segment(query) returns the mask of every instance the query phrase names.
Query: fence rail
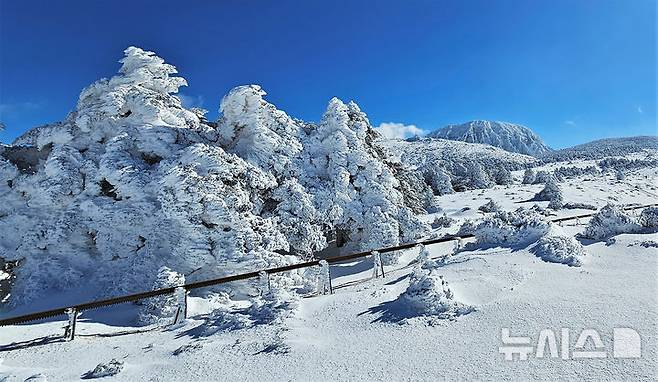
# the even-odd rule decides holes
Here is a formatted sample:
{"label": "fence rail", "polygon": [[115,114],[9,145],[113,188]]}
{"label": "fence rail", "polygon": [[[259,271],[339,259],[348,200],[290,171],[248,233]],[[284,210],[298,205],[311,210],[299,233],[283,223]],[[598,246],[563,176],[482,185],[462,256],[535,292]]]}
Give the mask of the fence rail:
{"label": "fence rail", "polygon": [[[131,302],[158,296],[172,294],[180,287],[187,291],[231,282],[256,278],[263,272],[267,274],[275,274],[319,265],[321,260],[310,261],[245,273],[191,283],[175,287],[170,287],[84,303],[8,318],[0,320],[0,326],[14,325],[59,316],[68,315],[72,310],[76,314],[83,311],[124,303]],[[339,256],[330,257],[324,260],[330,264],[342,262],[370,256],[374,251],[385,253],[412,248],[418,245],[430,245],[462,239],[473,238],[472,234],[459,236],[450,236],[409,243]],[[580,215],[551,219],[551,221],[556,223],[590,217],[596,213],[589,213]],[[657,205],[655,204],[642,205],[625,207],[624,210],[637,210]]]}

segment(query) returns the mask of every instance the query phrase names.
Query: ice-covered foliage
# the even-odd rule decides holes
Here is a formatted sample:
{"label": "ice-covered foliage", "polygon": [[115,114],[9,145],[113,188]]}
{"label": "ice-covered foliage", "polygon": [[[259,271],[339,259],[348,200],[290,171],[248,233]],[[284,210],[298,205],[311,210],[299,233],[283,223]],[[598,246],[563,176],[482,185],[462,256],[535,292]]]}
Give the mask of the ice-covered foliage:
{"label": "ice-covered foliage", "polygon": [[562,205],[562,208],[567,209],[580,209],[597,210],[597,207],[591,204],[578,202],[567,202]]}
{"label": "ice-covered foliage", "polygon": [[532,200],[535,201],[549,201],[548,208],[552,209],[557,210],[561,209],[563,204],[563,198],[562,193],[556,181],[550,178],[548,178],[543,189],[534,196]]}
{"label": "ice-covered foliage", "polygon": [[500,211],[500,206],[493,200],[489,200],[488,202],[478,208],[478,210],[487,213]]}
{"label": "ice-covered foliage", "polygon": [[435,195],[442,195],[454,193],[452,185],[450,176],[447,171],[443,168],[436,165],[431,164],[427,164],[421,169],[419,169],[423,174],[426,183],[430,186],[432,190]]}
{"label": "ice-covered foliage", "polygon": [[534,184],[536,176],[535,172],[531,169],[526,169],[523,176],[522,184]]}
{"label": "ice-covered foliage", "polygon": [[537,245],[533,248],[533,252],[544,261],[558,263],[566,264],[570,266],[581,266],[581,259],[585,254],[582,244],[572,237],[563,235],[547,235],[539,239]]}
{"label": "ice-covered foliage", "polygon": [[644,209],[641,213],[639,217],[639,222],[643,227],[650,228],[654,228],[658,227],[658,207],[648,207]]}
{"label": "ice-covered foliage", "polygon": [[616,205],[608,204],[591,218],[585,230],[582,234],[582,237],[597,240],[606,239],[613,236],[624,233],[633,233],[638,232],[641,227],[635,220],[622,209]]}
{"label": "ice-covered foliage", "polygon": [[[506,184],[511,180],[506,177],[508,171],[521,170],[539,164],[535,158],[525,155],[508,152],[493,146],[440,139],[425,138],[409,141],[392,141],[384,142],[391,151],[399,157],[403,163],[415,166],[422,172],[426,181],[432,188],[435,194],[442,194],[476,188],[489,187],[495,183]],[[446,185],[450,181],[451,186]]]}
{"label": "ice-covered foliage", "polygon": [[[326,246],[325,231],[344,229],[354,247],[373,248],[413,240],[428,229],[407,206],[424,204],[430,189],[415,190],[419,180],[396,170],[385,149],[375,144],[378,136],[356,104],[332,100],[319,127],[295,120],[264,100],[265,93],[257,86],[239,86],[221,101],[221,117],[216,124],[207,121],[202,110],[185,110],[175,92],[187,82],[176,75],[176,69],[152,53],[133,47],[126,49],[119,74],[109,79],[102,79],[83,90],[75,110],[64,121],[36,128],[19,137],[12,146],[0,145],[0,258],[17,264],[9,304],[25,304],[36,296],[87,285],[100,296],[122,294],[152,288],[163,265],[191,281],[286,264],[299,260]],[[254,290],[246,290],[238,294],[249,295]]]}
{"label": "ice-covered foliage", "polygon": [[441,228],[445,228],[449,227],[453,224],[455,220],[449,217],[444,213],[442,216],[437,216],[431,224],[431,227],[434,229]]}
{"label": "ice-covered foliage", "polygon": [[470,313],[473,308],[456,301],[453,293],[449,287],[447,281],[440,275],[436,269],[428,269],[417,266],[411,274],[408,288],[398,297],[398,301],[402,302],[407,308],[411,312],[416,315],[431,316],[435,316],[439,318],[448,318]]}
{"label": "ice-covered foliage", "polygon": [[478,243],[483,244],[489,244],[507,246],[523,245],[535,242],[549,231],[550,227],[550,223],[546,221],[542,215],[535,211],[530,209],[520,208],[512,212],[500,211],[491,216],[487,216],[484,220],[475,227],[473,233]]}
{"label": "ice-covered foliage", "polygon": [[[138,317],[138,321],[144,325],[163,323],[172,323],[177,313],[182,314],[178,311],[182,306],[179,295],[174,293],[150,298],[142,301]],[[184,276],[164,266],[158,270],[157,277],[150,290],[154,290],[172,287],[182,286],[185,282]]]}
{"label": "ice-covered foliage", "polygon": [[561,166],[553,171],[554,175],[559,178],[572,178],[581,176],[585,175],[594,176],[598,176],[600,173],[599,169],[595,166],[580,167],[574,166],[564,167],[566,166]]}
{"label": "ice-covered foliage", "polygon": [[330,102],[320,124],[311,130],[307,144],[309,148],[304,154],[306,187],[315,195],[319,212],[329,225],[348,232],[349,238],[362,249],[371,249],[380,247],[397,245],[402,241],[408,241],[425,233],[428,227],[413,217],[413,213],[404,204],[404,197],[400,189],[400,184],[393,171],[386,163],[386,154],[375,142],[378,133],[371,127],[364,113],[352,102],[346,104],[334,97]]}
{"label": "ice-covered foliage", "polygon": [[622,177],[626,172],[647,168],[654,168],[658,167],[658,158],[652,157],[654,158],[642,159],[614,158],[606,158],[598,162],[598,165],[601,169],[613,171],[619,180],[620,173]]}
{"label": "ice-covered foliage", "polygon": [[509,185],[513,184],[514,180],[510,171],[506,168],[501,168],[499,171],[494,174],[493,178],[494,182],[498,185]]}

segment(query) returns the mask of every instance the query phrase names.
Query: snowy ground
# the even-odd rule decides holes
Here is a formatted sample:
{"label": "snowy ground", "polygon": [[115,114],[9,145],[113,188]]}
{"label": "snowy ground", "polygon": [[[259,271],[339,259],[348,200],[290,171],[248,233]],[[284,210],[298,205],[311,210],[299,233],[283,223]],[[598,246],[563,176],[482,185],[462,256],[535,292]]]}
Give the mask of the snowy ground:
{"label": "snowy ground", "polygon": [[[190,308],[193,316],[184,327],[172,330],[116,326],[91,315],[79,323],[77,339],[67,343],[49,335],[61,335],[62,321],[0,329],[0,380],[21,381],[39,372],[50,381],[76,380],[99,364],[115,359],[125,362],[123,371],[108,380],[126,381],[203,380],[500,380],[655,380],[658,376],[658,257],[658,249],[645,243],[658,242],[658,233],[617,236],[614,242],[585,243],[586,256],[580,268],[545,262],[525,249],[491,248],[462,252],[440,269],[459,302],[474,306],[476,311],[452,320],[431,320],[420,316],[405,320],[395,300],[406,288],[415,250],[407,251],[397,266],[388,267],[386,278],[370,280],[372,261],[368,259],[332,268],[334,275],[343,275],[334,280],[335,294],[303,299],[298,309],[283,322],[203,336],[199,328],[204,324],[203,315],[209,308],[196,299]],[[617,182],[612,175],[587,181],[582,178],[561,182],[566,202],[585,202],[601,207],[614,198],[617,203],[656,203],[655,169],[636,172]],[[522,202],[531,198],[542,186],[515,185],[442,196],[439,204],[448,216],[459,219],[483,217],[477,208],[492,198],[506,211],[534,204]],[[530,346],[536,347],[540,331],[550,328],[557,338],[557,348],[561,350],[561,329],[569,329],[569,359],[549,358],[548,346],[543,359],[531,353],[528,360],[508,360],[498,351],[503,344],[500,331],[508,327],[512,336],[530,336]],[[630,327],[641,336],[641,358],[613,358],[613,329]],[[572,359],[579,334],[586,329],[594,329],[603,342],[605,358]],[[430,247],[431,256],[441,256],[453,249],[451,242]],[[590,211],[582,210],[562,210],[559,215],[572,215]],[[567,226],[567,233],[576,234],[583,226]],[[597,351],[591,341],[584,348]],[[443,231],[455,232],[457,224]],[[130,307],[123,307],[123,314],[130,314]]]}

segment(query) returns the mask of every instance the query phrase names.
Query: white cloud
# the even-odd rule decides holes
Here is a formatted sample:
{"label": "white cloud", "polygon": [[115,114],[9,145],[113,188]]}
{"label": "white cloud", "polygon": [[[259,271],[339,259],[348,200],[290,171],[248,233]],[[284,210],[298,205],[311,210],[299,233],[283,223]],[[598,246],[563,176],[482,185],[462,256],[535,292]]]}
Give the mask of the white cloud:
{"label": "white cloud", "polygon": [[183,106],[184,107],[189,109],[194,107],[198,108],[202,108],[204,104],[204,100],[203,96],[193,96],[182,93],[180,93],[176,96],[180,99]]}
{"label": "white cloud", "polygon": [[637,112],[641,114],[643,113],[643,110],[641,106],[637,106]]}
{"label": "white cloud", "polygon": [[402,139],[410,137],[417,135],[424,135],[426,132],[414,125],[407,125],[400,123],[396,123],[391,122],[387,123],[381,123],[376,129],[386,137],[390,139],[399,138],[397,139]]}
{"label": "white cloud", "polygon": [[564,124],[572,126],[576,126],[576,122],[572,120],[567,120],[563,122],[565,123]]}

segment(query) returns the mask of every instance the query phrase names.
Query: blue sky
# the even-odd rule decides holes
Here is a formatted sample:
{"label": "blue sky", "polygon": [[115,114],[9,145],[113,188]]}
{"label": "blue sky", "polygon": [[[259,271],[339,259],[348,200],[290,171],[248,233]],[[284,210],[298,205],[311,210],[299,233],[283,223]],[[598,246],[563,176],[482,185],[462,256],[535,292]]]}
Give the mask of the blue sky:
{"label": "blue sky", "polygon": [[603,137],[656,134],[656,2],[652,0],[608,0],[394,1],[187,1],[74,1],[0,0],[0,118],[9,128],[0,134],[0,141],[7,142],[31,127],[63,119],[74,107],[81,89],[99,78],[115,74],[123,49],[132,44],[155,52],[177,67],[190,86],[181,90],[187,103],[209,109],[215,118],[221,97],[235,85],[258,83],[269,93],[267,99],[294,117],[318,121],[330,97],[356,101],[375,124],[394,122],[427,130],[475,119],[494,119],[524,124],[539,133],[549,145],[559,148]]}

